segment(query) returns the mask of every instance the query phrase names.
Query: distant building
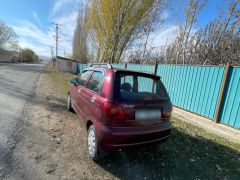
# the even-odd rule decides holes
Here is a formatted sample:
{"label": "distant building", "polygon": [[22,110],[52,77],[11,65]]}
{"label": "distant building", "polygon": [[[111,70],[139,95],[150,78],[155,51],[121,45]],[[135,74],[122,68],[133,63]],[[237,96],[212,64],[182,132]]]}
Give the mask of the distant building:
{"label": "distant building", "polygon": [[61,70],[65,72],[74,73],[72,74],[77,74],[77,63],[79,63],[75,60],[63,57],[58,56],[57,59],[58,59],[57,63],[57,67]]}

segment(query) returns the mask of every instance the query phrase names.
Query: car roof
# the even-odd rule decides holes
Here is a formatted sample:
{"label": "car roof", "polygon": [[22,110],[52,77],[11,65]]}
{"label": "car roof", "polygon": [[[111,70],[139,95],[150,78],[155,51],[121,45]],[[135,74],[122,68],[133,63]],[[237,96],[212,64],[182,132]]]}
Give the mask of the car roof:
{"label": "car roof", "polygon": [[128,73],[132,72],[142,74],[149,75],[157,77],[160,77],[156,75],[155,75],[152,73],[145,71],[137,71],[128,69],[118,68],[101,67],[89,67],[85,69],[84,70],[84,71],[91,70],[105,70],[109,69],[114,71],[114,73],[119,72],[130,72]]}

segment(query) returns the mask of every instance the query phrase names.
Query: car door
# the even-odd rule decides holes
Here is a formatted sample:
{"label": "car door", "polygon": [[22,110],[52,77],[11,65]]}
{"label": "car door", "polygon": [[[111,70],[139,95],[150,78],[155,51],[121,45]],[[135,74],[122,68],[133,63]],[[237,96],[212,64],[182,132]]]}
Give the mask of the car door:
{"label": "car door", "polygon": [[104,71],[94,71],[91,76],[88,82],[87,83],[86,88],[83,88],[82,91],[82,97],[85,105],[84,110],[84,115],[86,118],[86,120],[90,120],[94,121],[100,118],[101,108],[99,101],[100,97],[99,95],[101,91],[104,79],[105,73]]}
{"label": "car door", "polygon": [[84,71],[80,77],[78,81],[79,82],[78,86],[77,86],[75,91],[76,93],[76,103],[78,111],[77,113],[83,118],[85,118],[84,114],[84,110],[85,104],[83,100],[83,97],[82,97],[84,93],[83,89],[85,89],[86,84],[93,71],[89,70],[85,71]]}

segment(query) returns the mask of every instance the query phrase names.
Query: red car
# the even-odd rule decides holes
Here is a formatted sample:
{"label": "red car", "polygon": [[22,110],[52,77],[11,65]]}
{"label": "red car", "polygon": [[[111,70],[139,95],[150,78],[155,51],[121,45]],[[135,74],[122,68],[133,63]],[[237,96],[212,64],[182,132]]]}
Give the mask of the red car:
{"label": "red car", "polygon": [[171,129],[170,119],[172,111],[172,105],[167,92],[159,77],[155,75],[143,72],[132,71],[124,69],[114,69],[110,64],[100,65],[92,64],[89,68],[85,69],[79,78],[70,81],[74,84],[68,94],[67,106],[68,110],[74,110],[84,123],[88,132],[88,154],[93,160],[97,160],[103,152],[126,147],[164,141],[169,137]]}

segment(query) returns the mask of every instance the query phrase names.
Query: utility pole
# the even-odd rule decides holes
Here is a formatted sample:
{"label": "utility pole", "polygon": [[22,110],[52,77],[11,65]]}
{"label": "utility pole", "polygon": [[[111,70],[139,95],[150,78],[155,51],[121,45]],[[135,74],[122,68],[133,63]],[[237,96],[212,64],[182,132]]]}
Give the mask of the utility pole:
{"label": "utility pole", "polygon": [[54,67],[54,53],[53,46],[51,46],[51,52],[53,65]]}
{"label": "utility pole", "polygon": [[58,36],[58,32],[59,26],[63,26],[57,23],[52,23],[56,28],[56,36],[54,36],[56,40],[56,64],[54,65],[57,65],[57,61],[58,51],[58,39],[61,37]]}

